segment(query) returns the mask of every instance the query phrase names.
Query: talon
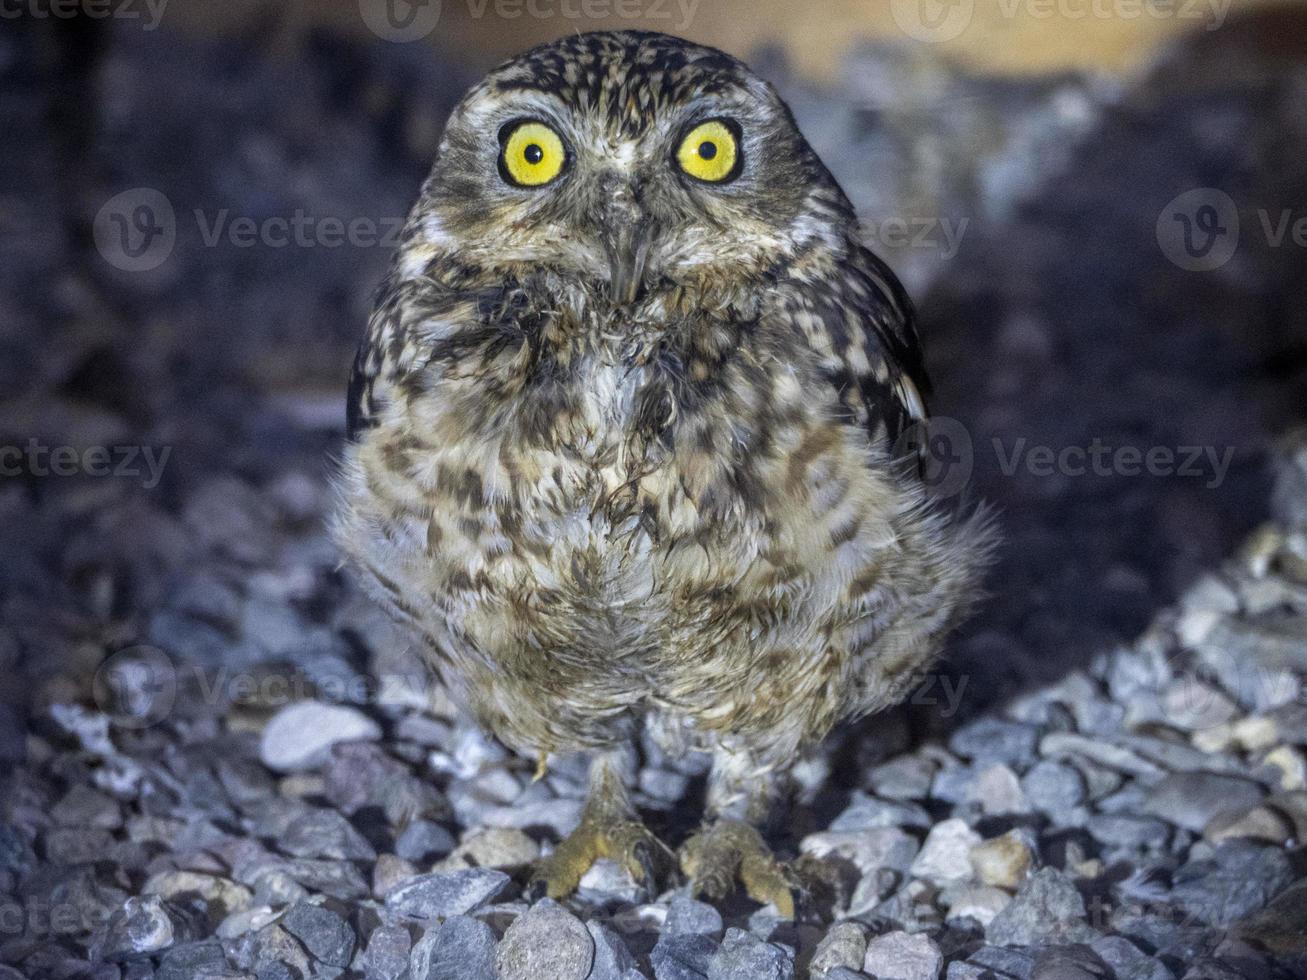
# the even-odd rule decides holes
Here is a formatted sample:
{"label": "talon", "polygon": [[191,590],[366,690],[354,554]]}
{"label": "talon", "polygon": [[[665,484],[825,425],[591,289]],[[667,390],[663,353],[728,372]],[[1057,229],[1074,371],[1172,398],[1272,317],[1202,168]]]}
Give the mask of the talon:
{"label": "talon", "polygon": [[738,879],[748,897],[762,904],[773,904],[784,918],[794,919],[797,904],[793,882],[784,865],[775,858],[757,831],[746,824],[730,821],[722,821],[689,839],[681,850],[681,867],[690,880],[691,895],[704,895],[717,902],[724,898]]}

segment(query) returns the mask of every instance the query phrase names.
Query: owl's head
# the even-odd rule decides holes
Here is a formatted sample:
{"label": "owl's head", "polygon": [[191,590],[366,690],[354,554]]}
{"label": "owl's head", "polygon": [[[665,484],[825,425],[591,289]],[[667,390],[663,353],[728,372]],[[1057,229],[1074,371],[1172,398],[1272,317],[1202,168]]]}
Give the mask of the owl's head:
{"label": "owl's head", "polygon": [[533,50],[501,66],[471,90],[451,116],[413,227],[412,258],[449,252],[485,268],[516,275],[542,266],[590,283],[617,303],[627,303],[655,285],[690,287],[720,279],[765,275],[815,238],[851,232],[854,219],[847,200],[799,132],[789,111],[772,87],[735,58],[661,33],[605,32],[571,36]]}

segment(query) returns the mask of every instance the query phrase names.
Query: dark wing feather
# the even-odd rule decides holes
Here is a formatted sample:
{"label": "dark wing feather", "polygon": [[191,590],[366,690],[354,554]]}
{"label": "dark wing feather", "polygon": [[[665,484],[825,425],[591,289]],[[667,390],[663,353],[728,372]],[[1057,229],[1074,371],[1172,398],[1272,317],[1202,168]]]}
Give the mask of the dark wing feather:
{"label": "dark wing feather", "polygon": [[930,391],[910,298],[886,263],[859,245],[846,261],[835,263],[814,278],[805,276],[783,301],[786,314],[802,328],[850,418],[865,426],[876,442],[888,451],[908,428],[926,417],[925,399]]}

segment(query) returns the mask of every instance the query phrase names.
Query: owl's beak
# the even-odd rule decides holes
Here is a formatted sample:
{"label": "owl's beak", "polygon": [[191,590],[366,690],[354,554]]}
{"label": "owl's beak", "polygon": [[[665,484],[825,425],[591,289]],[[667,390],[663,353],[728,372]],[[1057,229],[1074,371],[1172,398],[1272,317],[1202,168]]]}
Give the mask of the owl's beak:
{"label": "owl's beak", "polygon": [[605,243],[610,267],[610,297],[615,304],[622,305],[634,302],[639,296],[643,288],[647,261],[653,237],[652,224],[647,217],[627,213],[614,216],[614,220],[609,222]]}

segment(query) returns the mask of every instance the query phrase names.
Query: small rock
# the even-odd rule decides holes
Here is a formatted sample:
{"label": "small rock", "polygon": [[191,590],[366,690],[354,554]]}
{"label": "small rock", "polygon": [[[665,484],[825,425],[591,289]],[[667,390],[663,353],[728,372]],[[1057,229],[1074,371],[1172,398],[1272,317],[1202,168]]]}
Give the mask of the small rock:
{"label": "small rock", "polygon": [[871,874],[882,868],[903,872],[909,868],[919,849],[916,839],[898,828],[870,828],[864,831],[824,832],[808,835],[800,844],[801,852],[819,858],[833,856],[850,861],[862,875]]}
{"label": "small rock", "polygon": [[1088,941],[1096,937],[1085,923],[1086,911],[1083,899],[1068,876],[1055,868],[1045,867],[1031,874],[1008,906],[994,918],[986,932],[987,941],[995,945],[1027,946],[1059,941],[1068,942]]}
{"label": "small rock", "polygon": [[1082,945],[1046,948],[1037,955],[1030,980],[1112,980],[1112,971],[1089,946]]}
{"label": "small rock", "polygon": [[1282,849],[1262,846],[1243,840],[1227,840],[1216,846],[1210,857],[1192,859],[1175,873],[1170,899],[1178,907],[1212,926],[1224,928],[1262,908],[1296,878],[1289,859]]}
{"label": "small rock", "polygon": [[992,921],[1012,900],[1012,896],[1001,888],[989,885],[976,885],[966,884],[947,889],[941,896],[941,901],[948,909],[948,919],[972,918],[983,927],[987,927]]}
{"label": "small rock", "polygon": [[599,923],[592,920],[585,923],[594,945],[593,968],[587,980],[623,980],[635,966],[635,960],[625,943],[614,931]]}
{"label": "small rock", "polygon": [[733,928],[727,932],[720,948],[710,959],[707,974],[708,980],[793,980],[795,973],[793,955],[788,949],[776,944],[766,942],[749,932]]}
{"label": "small rock", "polygon": [[388,907],[404,914],[422,918],[440,918],[457,915],[465,915],[488,904],[501,894],[511,879],[506,873],[492,869],[468,869],[461,871],[420,875],[398,886],[389,892],[385,900]]}
{"label": "small rock", "polygon": [[1167,823],[1159,819],[1112,814],[1095,814],[1086,821],[1085,828],[1096,840],[1111,847],[1142,849],[1159,849],[1165,847],[1171,837],[1171,830]]}
{"label": "small rock", "polygon": [[853,801],[831,824],[827,830],[834,832],[859,831],[876,828],[929,828],[933,822],[923,807],[911,802],[881,800],[855,792]]}
{"label": "small rock", "polygon": [[509,869],[528,866],[538,859],[540,852],[539,845],[519,828],[488,828],[471,833],[446,857],[437,863],[433,871],[451,871],[477,867],[503,869]]}
{"label": "small rock", "polygon": [[327,907],[301,902],[292,907],[281,922],[283,928],[298,939],[315,959],[331,966],[348,967],[353,956],[357,940],[354,931],[342,917]]}
{"label": "small rock", "polygon": [[868,943],[863,964],[863,972],[872,977],[899,980],[938,980],[943,964],[943,955],[938,945],[926,935],[897,931],[875,937]]}
{"label": "small rock", "polygon": [[[455,849],[456,843],[452,835],[444,826],[425,819],[419,819],[408,824],[395,841],[395,854],[404,859],[422,865],[426,865],[445,857]],[[441,868],[437,870],[455,870],[451,868]]]}
{"label": "small rock", "polygon": [[1208,824],[1203,833],[1205,838],[1212,843],[1238,838],[1247,838],[1282,845],[1294,835],[1294,828],[1283,814],[1270,806],[1260,804],[1247,810],[1218,813]]}
{"label": "small rock", "polygon": [[949,741],[949,749],[957,755],[983,764],[1002,763],[1015,767],[1022,767],[1034,761],[1039,735],[1038,728],[1027,724],[986,717],[967,724],[955,731]]}
{"label": "small rock", "polygon": [[128,898],[120,910],[109,921],[104,954],[111,959],[147,953],[156,953],[179,943],[185,943],[198,937],[198,932],[184,914],[156,895]]}
{"label": "small rock", "polygon": [[902,757],[871,769],[868,775],[870,785],[877,795],[885,798],[903,800],[922,800],[928,798],[937,765],[927,759],[916,755]]}
{"label": "small rock", "polygon": [[543,899],[510,925],[497,949],[495,962],[499,980],[540,980],[547,977],[553,980],[583,980],[590,974],[594,959],[594,943],[585,925],[560,905],[550,899]]}
{"label": "small rock", "polygon": [[920,852],[911,865],[911,874],[942,886],[970,878],[972,871],[969,854],[972,848],[981,842],[981,838],[961,819],[953,818],[935,825],[930,831]]}
{"label": "small rock", "polygon": [[392,854],[380,854],[373,868],[371,895],[377,898],[384,898],[398,886],[416,877],[417,869],[409,862]]}
{"label": "small rock", "polygon": [[975,951],[964,964],[956,962],[950,965],[948,980],[954,980],[954,968],[966,966],[966,970],[959,970],[957,975],[967,980],[994,980],[1012,978],[1016,980],[1029,980],[1034,968],[1034,955],[1030,951],[987,945]]}
{"label": "small rock", "polygon": [[1033,806],[1038,810],[1056,818],[1067,813],[1086,799],[1086,789],[1084,777],[1073,767],[1051,760],[1041,760],[1026,773],[1021,782],[1023,792]]}
{"label": "small rock", "polygon": [[405,980],[410,965],[411,941],[408,930],[399,926],[387,926],[383,925],[374,930],[369,938],[363,960],[363,964],[368,980]]}
{"label": "small rock", "polygon": [[663,927],[666,933],[674,935],[707,935],[719,941],[723,933],[723,921],[720,912],[712,906],[684,896],[676,896],[671,903]]}
{"label": "small rock", "polygon": [[1222,811],[1246,809],[1260,802],[1265,792],[1254,782],[1236,777],[1202,772],[1182,772],[1167,776],[1151,789],[1143,803],[1143,811],[1186,829],[1201,833],[1211,820]]}
{"label": "small rock", "polygon": [[339,743],[358,741],[373,741],[380,738],[381,730],[377,724],[357,709],[341,705],[331,705],[315,701],[300,701],[284,707],[273,716],[264,729],[260,744],[260,757],[266,766],[278,772],[292,772],[315,768],[326,761],[331,747]]}
{"label": "small rock", "polygon": [[1245,939],[1254,941],[1271,952],[1283,955],[1303,955],[1303,937],[1307,935],[1307,880],[1296,883],[1283,891],[1265,908],[1247,917],[1235,927],[1236,934]]}
{"label": "small rock", "polygon": [[867,944],[866,929],[861,924],[851,921],[842,921],[833,924],[818,944],[810,964],[810,971],[814,980],[823,980],[832,970],[841,967],[851,970],[862,970]]}
{"label": "small rock", "polygon": [[987,841],[980,842],[972,847],[969,854],[970,864],[977,877],[986,884],[1010,890],[1018,888],[1025,879],[1034,862],[1034,856],[1030,846],[1019,832],[1014,830]]}
{"label": "small rock", "polygon": [[73,827],[92,827],[112,831],[122,826],[123,821],[121,809],[116,800],[88,786],[79,783],[73,786],[51,809],[51,816],[58,825]]}
{"label": "small rock", "polygon": [[277,843],[278,849],[295,857],[329,859],[339,861],[372,861],[376,859],[376,852],[369,843],[346,818],[336,811],[320,808],[310,808],[287,825]]}
{"label": "small rock", "polygon": [[1281,745],[1269,752],[1263,759],[1263,765],[1272,767],[1279,772],[1278,783],[1281,790],[1290,791],[1307,789],[1307,758],[1295,747],[1288,745]]}
{"label": "small rock", "polygon": [[1174,974],[1160,961],[1146,954],[1123,936],[1106,936],[1093,942],[1090,947],[1114,972],[1117,980],[1174,980]]}
{"label": "small rock", "polygon": [[411,980],[496,980],[495,959],[496,940],[492,929],[484,922],[461,915],[455,915],[448,918],[437,927],[428,930],[414,947],[410,959]]}
{"label": "small rock", "polygon": [[662,933],[650,955],[650,962],[654,970],[655,980],[702,980],[706,978],[710,962],[719,947],[718,942],[711,937],[697,934],[677,935]]}
{"label": "small rock", "polygon": [[979,803],[985,815],[1022,814],[1030,812],[1030,805],[1023,792],[1017,774],[1006,765],[1000,763],[987,767],[981,771],[966,792],[965,801]]}

